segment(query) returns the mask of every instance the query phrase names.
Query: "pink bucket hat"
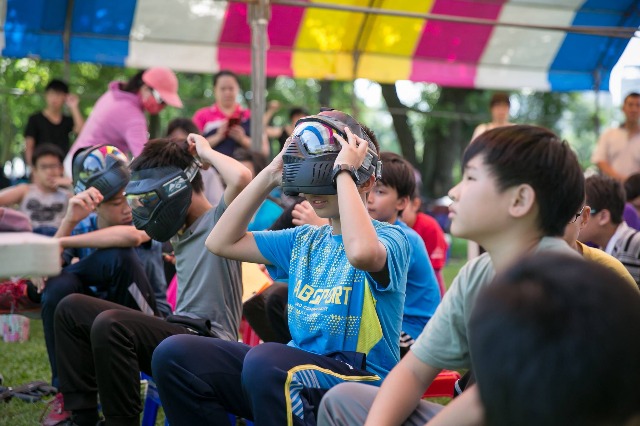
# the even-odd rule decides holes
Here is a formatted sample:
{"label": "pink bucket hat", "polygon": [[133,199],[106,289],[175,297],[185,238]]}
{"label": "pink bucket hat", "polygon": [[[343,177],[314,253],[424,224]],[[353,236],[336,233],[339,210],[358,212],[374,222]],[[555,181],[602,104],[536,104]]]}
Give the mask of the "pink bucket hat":
{"label": "pink bucket hat", "polygon": [[143,73],[142,78],[144,83],[157,91],[164,102],[172,107],[182,108],[183,104],[177,92],[178,90],[178,81],[176,76],[172,70],[162,67],[154,67],[148,69]]}

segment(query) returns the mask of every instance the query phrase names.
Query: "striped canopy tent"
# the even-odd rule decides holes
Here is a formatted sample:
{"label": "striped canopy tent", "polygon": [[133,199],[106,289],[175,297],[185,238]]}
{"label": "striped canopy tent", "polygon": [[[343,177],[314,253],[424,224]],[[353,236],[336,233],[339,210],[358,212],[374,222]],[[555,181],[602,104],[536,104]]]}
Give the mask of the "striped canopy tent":
{"label": "striped canopy tent", "polygon": [[640,24],[640,7],[637,0],[236,0],[0,0],[0,49],[2,56],[38,58],[71,62],[89,62],[138,68],[166,66],[178,71],[207,72],[228,69],[244,74],[252,73],[254,116],[252,134],[261,135],[261,113],[264,109],[264,75],[347,80],[362,78],[383,82],[393,82],[405,79],[455,87],[547,90],[608,90],[610,72]]}
{"label": "striped canopy tent", "polygon": [[[272,0],[268,26],[266,74],[309,78],[351,80],[362,77],[384,83],[406,79],[456,87],[549,90],[579,90],[608,89],[609,74],[640,22],[639,2],[632,0],[333,0],[286,1]],[[209,0],[0,0],[0,45],[2,56],[90,62],[138,68],[163,65],[180,71],[205,72],[227,69],[246,74],[251,72],[251,36],[247,3]]]}

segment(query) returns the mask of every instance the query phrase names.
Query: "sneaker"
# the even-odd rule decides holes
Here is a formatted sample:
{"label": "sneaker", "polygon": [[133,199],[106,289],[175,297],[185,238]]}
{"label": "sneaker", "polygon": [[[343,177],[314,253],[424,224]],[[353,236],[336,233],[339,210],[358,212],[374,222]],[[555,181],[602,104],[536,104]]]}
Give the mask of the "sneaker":
{"label": "sneaker", "polygon": [[43,413],[40,418],[41,426],[51,426],[69,424],[73,424],[70,422],[71,416],[71,412],[64,410],[63,394],[59,393],[50,401],[49,401]]}

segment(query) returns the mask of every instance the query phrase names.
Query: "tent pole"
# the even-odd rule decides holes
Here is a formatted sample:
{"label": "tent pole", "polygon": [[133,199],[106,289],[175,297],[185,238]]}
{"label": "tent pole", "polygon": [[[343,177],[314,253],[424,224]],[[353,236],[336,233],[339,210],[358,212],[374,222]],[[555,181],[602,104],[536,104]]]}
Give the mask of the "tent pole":
{"label": "tent pole", "polygon": [[599,114],[600,114],[600,93],[601,77],[601,73],[598,67],[594,72],[595,96],[594,103],[595,101],[594,116],[594,128],[596,136],[596,140],[600,135],[600,128],[601,126]]}
{"label": "tent pole", "polygon": [[266,82],[266,62],[267,40],[267,27],[270,17],[270,9],[269,0],[260,0],[256,3],[250,3],[248,17],[251,30],[251,83],[252,87],[251,110],[251,130],[252,148],[258,152],[262,152],[263,131],[263,119],[265,110]]}
{"label": "tent pole", "polygon": [[68,0],[66,14],[65,19],[65,23],[63,36],[64,56],[63,75],[66,82],[69,83],[70,77],[70,43],[72,20],[73,16],[74,0]]}

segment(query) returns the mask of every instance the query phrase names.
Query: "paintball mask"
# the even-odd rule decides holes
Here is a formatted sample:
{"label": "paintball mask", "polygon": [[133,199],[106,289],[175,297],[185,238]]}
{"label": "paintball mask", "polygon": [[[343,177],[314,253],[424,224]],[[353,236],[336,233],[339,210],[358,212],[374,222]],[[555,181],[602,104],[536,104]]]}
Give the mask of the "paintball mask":
{"label": "paintball mask", "polygon": [[323,195],[336,195],[337,191],[333,181],[332,174],[334,164],[341,147],[340,142],[334,137],[337,134],[348,140],[343,128],[349,127],[353,134],[368,142],[369,148],[363,163],[357,171],[355,180],[358,186],[364,184],[371,175],[376,175],[376,180],[380,178],[381,166],[375,146],[358,122],[346,113],[334,110],[328,110],[316,115],[305,117],[297,121],[296,126],[290,137],[290,142],[286,150],[283,154],[283,169],[282,184],[283,192],[288,195],[297,195],[301,193]]}
{"label": "paintball mask", "polygon": [[77,152],[73,159],[72,166],[72,170],[74,189],[76,194],[90,187],[94,187],[99,190],[103,196],[105,201],[110,199],[128,183],[130,178],[130,173],[128,169],[128,159],[118,148],[108,145],[101,145],[94,148],[88,148]]}
{"label": "paintball mask", "polygon": [[154,168],[142,170],[133,173],[131,180],[125,190],[126,199],[132,210],[133,222],[136,228],[145,231],[152,239],[162,242],[167,241],[177,233],[184,224],[191,201],[192,195],[191,183],[198,171],[200,166],[195,159],[185,170],[172,166]]}

